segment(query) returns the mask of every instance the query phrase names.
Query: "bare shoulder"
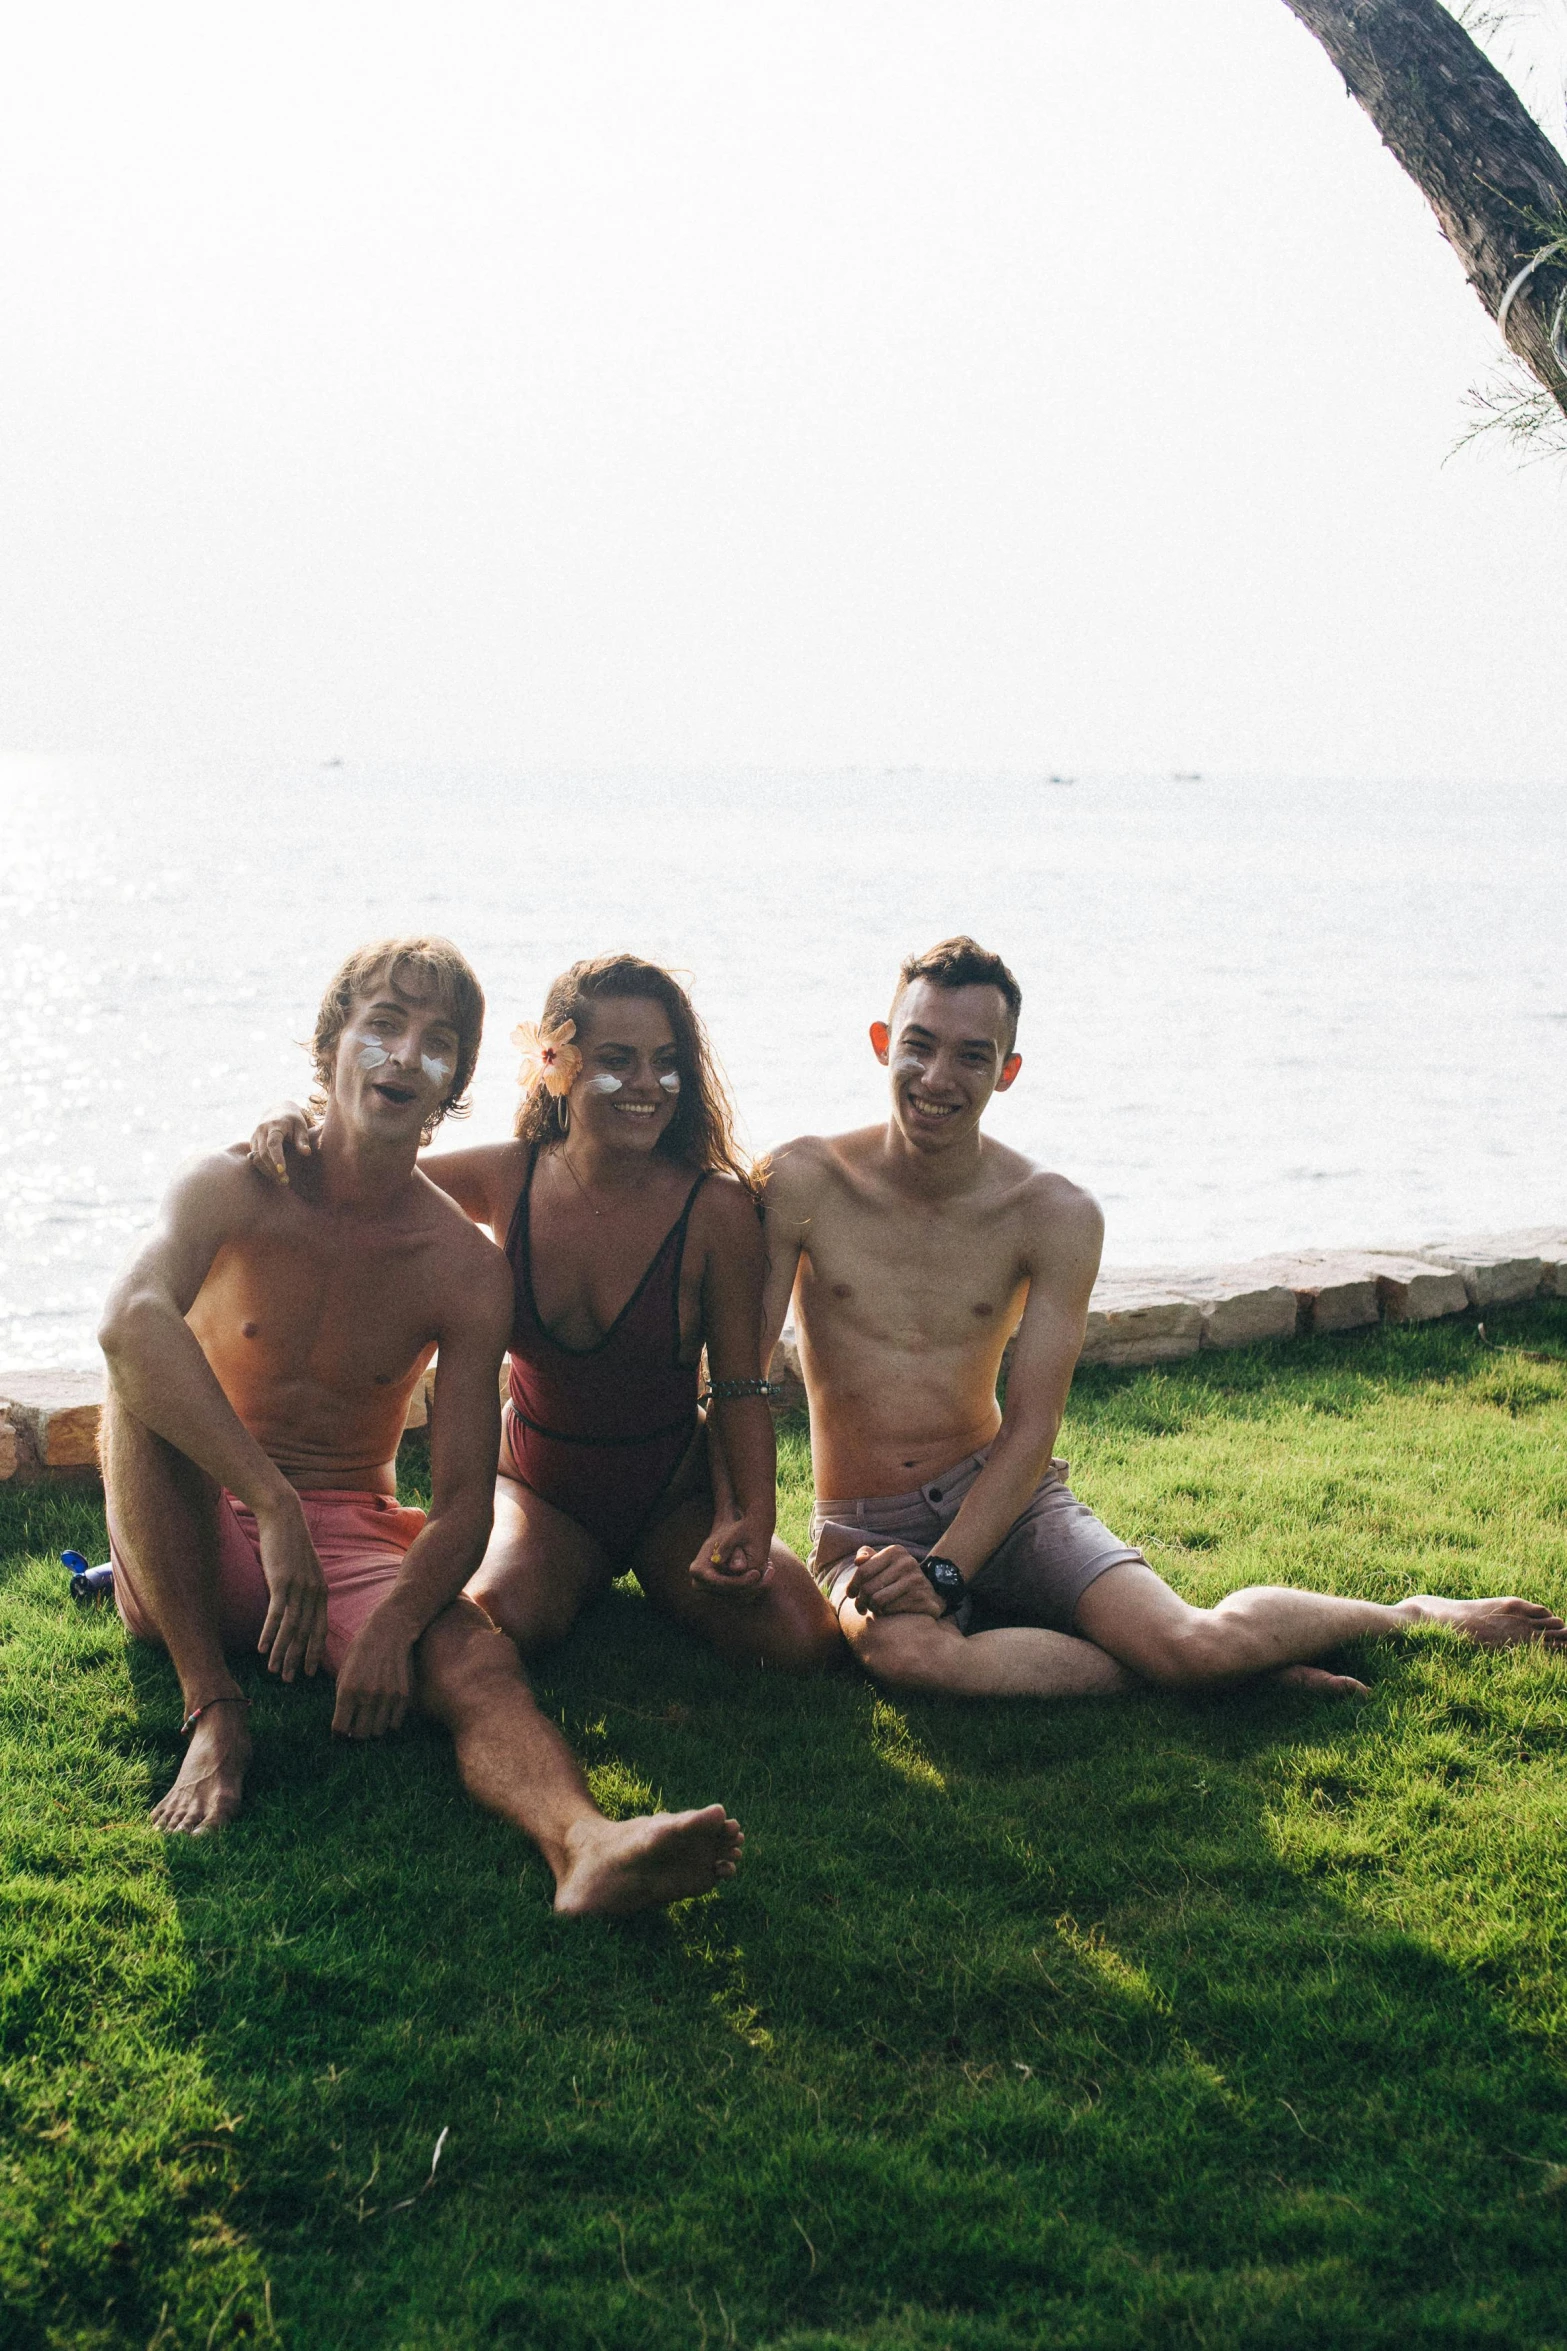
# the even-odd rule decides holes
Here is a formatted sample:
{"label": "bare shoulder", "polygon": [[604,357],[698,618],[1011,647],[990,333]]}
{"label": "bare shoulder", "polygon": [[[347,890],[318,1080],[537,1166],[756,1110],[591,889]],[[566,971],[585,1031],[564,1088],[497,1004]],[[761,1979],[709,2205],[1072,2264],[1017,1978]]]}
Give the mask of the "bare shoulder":
{"label": "bare shoulder", "polygon": [[483,1294],[504,1295],[509,1309],[511,1294],[511,1271],[504,1253],[452,1198],[422,1174],[417,1175],[420,1213],[440,1251],[442,1267],[461,1283],[476,1284]]}
{"label": "bare shoulder", "polygon": [[755,1197],[740,1180],[726,1173],[711,1173],[698,1191],[693,1208],[693,1224],[711,1241],[743,1244],[755,1238],[760,1228]]}
{"label": "bare shoulder", "polygon": [[815,1213],[825,1194],[861,1160],[870,1158],[883,1134],[881,1127],[871,1127],[836,1136],[805,1135],[778,1147],[768,1158],[764,1198],[768,1213],[787,1221],[805,1222]]}
{"label": "bare shoulder", "polygon": [[1075,1268],[1089,1261],[1097,1269],[1105,1229],[1102,1211],[1091,1193],[1058,1172],[1042,1169],[1010,1149],[1006,1155],[1014,1167],[997,1171],[1016,1204],[1031,1261],[1042,1270],[1046,1267]]}
{"label": "bare shoulder", "polygon": [[197,1221],[236,1237],[255,1228],[277,1200],[277,1189],[250,1164],[248,1144],[237,1144],[189,1159],[178,1169],[163,1199],[163,1224],[177,1228]]}

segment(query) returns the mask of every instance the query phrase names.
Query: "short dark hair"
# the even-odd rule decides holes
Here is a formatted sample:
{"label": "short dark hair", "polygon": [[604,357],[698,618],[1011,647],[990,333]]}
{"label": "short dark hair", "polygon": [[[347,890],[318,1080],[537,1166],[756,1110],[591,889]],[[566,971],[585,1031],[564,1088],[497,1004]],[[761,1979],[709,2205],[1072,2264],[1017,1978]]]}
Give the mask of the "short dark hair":
{"label": "short dark hair", "polygon": [[957,935],[903,961],[892,1007],[894,1014],[904,992],[915,980],[926,979],[941,988],[956,989],[974,985],[994,987],[1004,999],[1009,1023],[1008,1053],[1015,1043],[1021,1005],[1021,991],[1015,976],[1001,957],[981,947],[971,936]]}
{"label": "short dark hair", "polygon": [[445,938],[420,935],[383,939],[356,950],[339,968],[323,997],[311,1046],[317,1084],[310,1107],[323,1115],[330,1096],[338,1043],[355,1003],[383,979],[402,1000],[421,1004],[434,998],[444,1003],[458,1032],[457,1066],[448,1095],[426,1124],[426,1143],[445,1116],[465,1116],[472,1105],[463,1098],[472,1077],[482,1036],[485,1002],[477,977],[458,949]]}

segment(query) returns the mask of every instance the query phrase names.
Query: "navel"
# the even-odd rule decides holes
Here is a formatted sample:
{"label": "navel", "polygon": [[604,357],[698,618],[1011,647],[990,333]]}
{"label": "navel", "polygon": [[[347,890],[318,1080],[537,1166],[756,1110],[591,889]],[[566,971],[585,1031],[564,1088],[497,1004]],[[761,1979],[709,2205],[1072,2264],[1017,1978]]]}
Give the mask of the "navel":
{"label": "navel", "polygon": [[995,1310],[993,1305],[988,1302],[975,1303],[971,1310],[974,1315],[983,1318],[992,1316]]}
{"label": "navel", "polygon": [[259,1326],[256,1322],[248,1320],[241,1325],[241,1335],[246,1339],[255,1339],[259,1334]]}
{"label": "navel", "polygon": [[832,1286],[832,1295],[840,1300],[849,1298],[852,1294],[852,1286],[846,1283],[837,1283]]}

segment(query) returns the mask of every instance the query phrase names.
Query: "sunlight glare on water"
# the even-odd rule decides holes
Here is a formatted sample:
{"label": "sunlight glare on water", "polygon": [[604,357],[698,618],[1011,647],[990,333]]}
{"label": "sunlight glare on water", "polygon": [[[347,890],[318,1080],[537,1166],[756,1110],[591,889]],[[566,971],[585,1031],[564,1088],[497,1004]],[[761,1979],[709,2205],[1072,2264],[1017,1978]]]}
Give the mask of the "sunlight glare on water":
{"label": "sunlight glare on water", "polygon": [[1107,1210],[1107,1264],[1199,1262],[1294,1246],[1405,1240],[1567,1219],[1567,968],[1558,923],[1567,820],[1551,785],[1492,787],[872,773],[568,777],[432,771],[188,772],[14,759],[0,764],[0,949],[13,1028],[13,1093],[0,1149],[0,1365],[89,1362],[100,1299],[182,1157],[244,1135],[264,1106],[307,1085],[306,1038],[323,985],[347,949],[387,931],[445,931],[476,963],[490,1006],[468,1138],[509,1131],[516,1020],[536,1016],[548,978],[574,957],[627,947],[684,969],[735,1088],[751,1147],[876,1119],[885,1096],[864,1030],[886,1008],[899,956],[963,929],[1007,956],[1024,987],[1023,1076],[989,1113],[992,1132],[1091,1186]]}

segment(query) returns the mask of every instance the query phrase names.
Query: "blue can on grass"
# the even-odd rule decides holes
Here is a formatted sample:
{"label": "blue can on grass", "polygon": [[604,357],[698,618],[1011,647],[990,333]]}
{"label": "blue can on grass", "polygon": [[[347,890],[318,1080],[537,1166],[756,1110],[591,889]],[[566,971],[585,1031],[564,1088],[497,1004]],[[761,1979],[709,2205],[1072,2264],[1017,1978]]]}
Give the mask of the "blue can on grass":
{"label": "blue can on grass", "polygon": [[114,1583],[113,1564],[91,1565],[83,1555],[73,1550],[67,1550],[60,1555],[71,1576],[70,1591],[74,1599],[85,1602],[103,1595],[112,1595]]}

